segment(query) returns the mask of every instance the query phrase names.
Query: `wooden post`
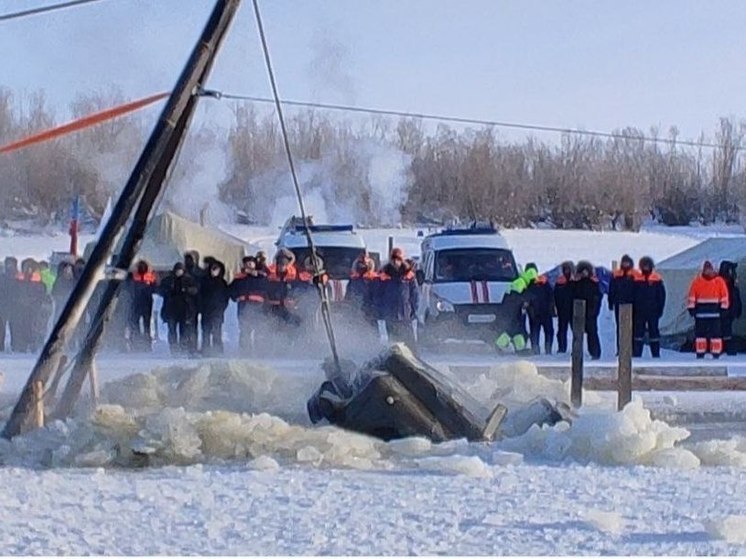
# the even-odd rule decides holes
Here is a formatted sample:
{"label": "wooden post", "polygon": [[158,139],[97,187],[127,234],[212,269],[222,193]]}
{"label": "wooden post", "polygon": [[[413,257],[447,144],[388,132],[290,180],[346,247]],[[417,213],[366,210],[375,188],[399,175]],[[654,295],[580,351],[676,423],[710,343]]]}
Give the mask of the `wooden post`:
{"label": "wooden post", "polygon": [[394,237],[389,235],[388,240],[388,244],[387,261],[390,257],[394,247]]}
{"label": "wooden post", "polygon": [[611,267],[612,265],[612,271],[616,271],[619,267],[619,262],[616,260],[612,260]]}
{"label": "wooden post", "polygon": [[573,337],[572,344],[572,364],[571,387],[571,402],[574,408],[578,408],[582,406],[583,366],[583,342],[585,330],[585,325],[586,303],[584,300],[574,300],[572,326]]}
{"label": "wooden post", "polygon": [[631,400],[632,394],[632,361],[633,339],[633,308],[631,304],[621,304],[619,311],[619,346],[618,369],[618,410],[622,410]]}
{"label": "wooden post", "polygon": [[33,386],[34,398],[34,422],[33,424],[34,428],[40,428],[44,426],[44,386],[41,380],[35,381]]}

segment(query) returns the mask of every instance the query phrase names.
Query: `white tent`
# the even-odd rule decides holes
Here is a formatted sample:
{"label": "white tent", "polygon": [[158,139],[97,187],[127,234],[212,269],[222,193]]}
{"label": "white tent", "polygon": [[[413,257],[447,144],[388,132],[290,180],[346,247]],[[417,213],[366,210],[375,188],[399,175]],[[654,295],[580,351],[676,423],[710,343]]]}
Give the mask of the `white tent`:
{"label": "white tent", "polygon": [[[664,280],[667,293],[667,299],[663,317],[660,322],[661,334],[669,345],[676,345],[686,340],[687,336],[693,331],[694,323],[686,308],[688,292],[692,281],[701,271],[703,263],[707,260],[711,261],[717,270],[721,262],[726,260],[737,263],[740,272],[746,275],[746,237],[733,237],[731,238],[711,238],[659,263],[657,269]],[[734,335],[746,336],[746,320],[740,319],[734,323]]]}
{"label": "white tent", "polygon": [[[229,278],[240,268],[241,260],[246,254],[255,253],[260,248],[219,230],[202,226],[169,212],[164,212],[153,219],[148,225],[137,259],[145,259],[156,271],[169,271],[176,262],[183,260],[184,253],[191,250],[197,251],[201,257],[211,256],[225,263]],[[85,250],[85,259],[89,256],[95,243],[89,243]]]}

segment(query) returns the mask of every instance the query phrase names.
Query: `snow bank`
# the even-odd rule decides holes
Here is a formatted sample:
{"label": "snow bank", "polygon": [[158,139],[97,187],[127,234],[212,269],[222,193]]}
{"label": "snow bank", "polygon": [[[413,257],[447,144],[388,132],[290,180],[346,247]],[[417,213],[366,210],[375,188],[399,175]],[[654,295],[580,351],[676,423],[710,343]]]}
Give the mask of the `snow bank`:
{"label": "snow bank", "polygon": [[574,461],[582,463],[596,463],[604,465],[647,465],[680,468],[697,468],[701,462],[694,453],[676,445],[691,434],[685,429],[670,426],[664,422],[652,419],[649,411],[643,407],[641,400],[636,399],[621,412],[606,410],[582,409],[572,425],[561,423],[553,427],[532,427],[525,435],[502,441],[499,446],[503,449],[521,453],[527,456],[552,461]]}
{"label": "snow bank", "polygon": [[333,427],[311,427],[306,416],[305,399],[318,385],[323,373],[289,374],[239,361],[207,361],[185,366],[172,366],[106,383],[102,393],[104,403],[92,415],[50,424],[46,428],[0,444],[1,464],[36,467],[91,467],[189,464],[242,461],[258,469],[275,469],[269,459],[281,466],[295,464],[318,468],[384,469],[417,469],[482,478],[492,477],[494,468],[520,464],[524,459],[557,462],[597,463],[603,465],[641,465],[696,469],[700,464],[746,466],[746,447],[742,441],[714,441],[683,447],[679,444],[690,436],[688,431],[654,419],[637,399],[619,413],[606,407],[585,406],[571,425],[562,422],[553,427],[526,427],[520,423],[537,407],[537,397],[544,396],[563,402],[567,400],[567,383],[543,378],[529,362],[496,366],[467,385],[467,389],[483,402],[501,401],[512,410],[506,419],[504,434],[525,433],[490,445],[474,444],[461,440],[435,445],[425,438],[412,438],[388,443]]}
{"label": "snow bank", "polygon": [[742,515],[733,515],[720,519],[712,520],[704,522],[704,526],[710,536],[715,539],[719,539],[731,544],[746,544],[746,516]]}
{"label": "snow bank", "polygon": [[718,440],[704,441],[689,445],[687,448],[693,452],[700,460],[703,465],[714,466],[746,467],[746,440],[740,437],[735,437],[729,440]]}
{"label": "snow bank", "polygon": [[625,530],[625,521],[622,515],[616,512],[608,512],[594,509],[586,510],[583,516],[585,523],[590,527],[601,532],[614,536],[618,536]]}

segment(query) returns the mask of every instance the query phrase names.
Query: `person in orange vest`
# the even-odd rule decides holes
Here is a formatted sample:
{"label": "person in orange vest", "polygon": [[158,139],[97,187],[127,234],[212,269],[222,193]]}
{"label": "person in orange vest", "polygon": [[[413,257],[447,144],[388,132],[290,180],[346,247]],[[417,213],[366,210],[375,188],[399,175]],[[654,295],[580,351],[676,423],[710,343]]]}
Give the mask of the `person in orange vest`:
{"label": "person in orange vest", "polygon": [[298,327],[301,321],[295,311],[297,303],[294,297],[294,284],[299,281],[298,273],[295,264],[295,257],[292,251],[283,248],[279,250],[275,257],[275,262],[268,267],[269,272],[267,278],[267,294],[266,301],[269,315],[274,318],[282,324]]}
{"label": "person in orange vest", "polygon": [[539,275],[536,263],[527,263],[523,277],[529,281],[525,294],[527,305],[526,313],[528,317],[529,327],[529,334],[532,352],[536,355],[540,354],[540,337],[542,329],[544,333],[544,346],[546,355],[551,355],[554,337],[553,317],[554,313],[554,300],[552,288],[545,275]]}
{"label": "person in orange vest", "polygon": [[263,321],[262,312],[265,303],[267,290],[267,274],[258,271],[256,257],[248,256],[242,260],[242,270],[234,278],[229,287],[231,299],[237,303],[239,328],[239,348],[245,351],[256,347],[257,337],[261,331],[259,327]]}
{"label": "person in orange vest", "polygon": [[21,348],[21,352],[34,352],[40,349],[46,334],[48,322],[52,312],[52,303],[41,277],[39,265],[32,259],[25,259],[22,264],[22,272],[23,276],[20,297],[20,309],[22,314],[19,318]]}
{"label": "person in orange vest", "polygon": [[585,334],[588,351],[592,360],[599,360],[601,356],[601,349],[598,331],[598,322],[603,296],[598,279],[595,274],[593,265],[586,261],[579,261],[576,268],[576,275],[573,282],[573,300],[585,300]]}
{"label": "person in orange vest", "polygon": [[568,332],[572,321],[573,311],[573,287],[572,282],[574,278],[574,263],[567,261],[561,264],[561,272],[554,286],[554,301],[558,319],[557,339],[558,343],[558,353],[566,353],[568,348]]}
{"label": "person in orange vest", "polygon": [[620,259],[620,267],[613,272],[612,277],[609,283],[609,289],[607,297],[609,310],[614,312],[616,328],[616,341],[617,355],[619,351],[619,335],[620,331],[619,316],[619,311],[622,304],[634,304],[635,281],[637,276],[637,272],[634,268],[634,262],[630,256],[626,254]]}
{"label": "person in orange vest", "polygon": [[418,303],[419,291],[414,270],[408,265],[400,248],[394,248],[391,253],[389,263],[381,270],[377,293],[377,308],[378,318],[384,321],[387,334],[391,339],[412,344],[416,342],[415,320]]}
{"label": "person in orange vest", "polygon": [[379,280],[379,275],[375,270],[375,263],[373,259],[368,256],[365,251],[355,261],[350,276],[350,280],[345,295],[345,301],[351,305],[356,312],[360,313],[364,321],[372,325],[376,324],[375,296]]}
{"label": "person in orange vest", "polygon": [[688,311],[695,318],[695,351],[698,359],[703,359],[708,351],[712,354],[713,358],[719,358],[723,351],[723,342],[721,328],[721,315],[730,308],[728,289],[724,279],[719,277],[710,261],[706,261],[703,266],[701,275],[695,278],[690,287],[687,304]]}
{"label": "person in orange vest", "polygon": [[662,277],[654,269],[654,263],[651,257],[642,257],[639,262],[639,271],[635,277],[633,297],[633,357],[642,357],[645,336],[647,332],[652,358],[660,358],[660,340],[659,321],[663,314],[666,300],[666,292]]}
{"label": "person in orange vest", "polygon": [[148,262],[141,260],[136,264],[135,270],[129,276],[129,294],[131,298],[128,316],[131,349],[138,351],[152,351],[152,343],[151,324],[153,305],[153,298],[157,289],[157,276],[152,270]]}

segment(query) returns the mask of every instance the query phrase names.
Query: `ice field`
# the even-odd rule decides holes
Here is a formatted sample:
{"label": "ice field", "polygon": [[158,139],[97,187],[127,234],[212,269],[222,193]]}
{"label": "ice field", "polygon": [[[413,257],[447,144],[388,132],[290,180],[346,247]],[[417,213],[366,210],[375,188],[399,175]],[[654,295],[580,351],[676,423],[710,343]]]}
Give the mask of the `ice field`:
{"label": "ice field", "polygon": [[[251,361],[234,359],[198,361],[171,360],[159,346],[153,357],[101,355],[102,405],[89,417],[86,400],[81,402],[79,418],[0,444],[0,547],[6,554],[156,554],[635,554],[746,554],[746,440],[738,429],[746,420],[746,393],[642,393],[621,413],[615,413],[615,394],[586,392],[583,409],[572,425],[530,429],[526,434],[487,445],[458,442],[436,445],[417,439],[386,443],[330,427],[310,427],[304,401],[324,377],[319,366],[321,355],[298,359],[268,357]],[[633,234],[511,230],[504,232],[520,263],[535,261],[541,270],[565,259],[587,259],[607,266],[625,252],[660,260],[697,243],[697,231]],[[472,395],[484,401],[499,400],[514,410],[540,396],[567,401],[569,383],[540,376],[534,365],[467,350],[425,356],[447,374],[450,365],[467,364],[480,367],[459,380]],[[0,417],[4,418],[33,364],[33,356],[0,357]],[[41,258],[66,246],[67,237],[0,238],[0,253]],[[416,230],[364,232],[370,248],[384,252],[389,233],[410,254],[418,249]],[[275,230],[232,226],[228,231],[271,250]],[[610,315],[601,316],[603,344],[613,348]],[[714,411],[728,417],[727,424],[700,429]],[[738,372],[743,357],[722,361]],[[690,356],[669,353],[665,360],[685,362]]]}

